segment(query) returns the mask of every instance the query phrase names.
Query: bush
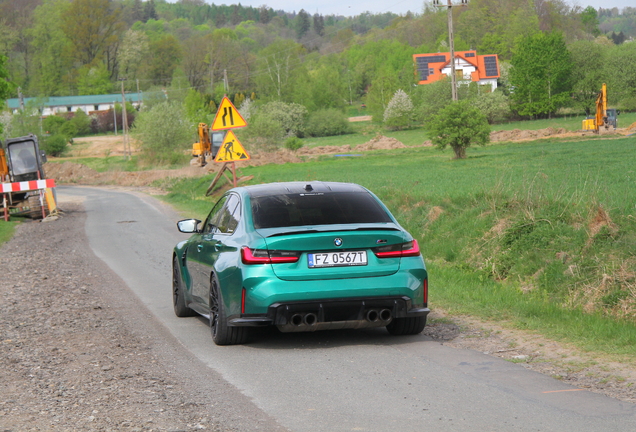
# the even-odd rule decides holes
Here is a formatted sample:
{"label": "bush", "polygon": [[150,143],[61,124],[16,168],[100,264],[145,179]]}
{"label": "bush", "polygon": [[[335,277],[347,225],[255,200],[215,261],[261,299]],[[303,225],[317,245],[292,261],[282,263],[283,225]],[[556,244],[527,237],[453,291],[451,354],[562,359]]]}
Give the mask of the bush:
{"label": "bush", "polygon": [[79,108],[74,114],[70,122],[75,126],[76,134],[72,136],[84,136],[90,134],[91,130],[91,118]]}
{"label": "bush", "polygon": [[274,150],[279,147],[284,135],[284,131],[281,125],[277,122],[273,121],[266,115],[259,113],[252,118],[247,128],[240,132],[242,142],[245,138],[245,143],[250,145],[251,147],[268,151]]}
{"label": "bush", "polygon": [[501,91],[496,91],[481,95],[475,98],[472,104],[481,111],[486,117],[489,124],[491,124],[503,121],[510,117],[511,113],[508,97],[504,95]]}
{"label": "bush", "polygon": [[309,116],[305,130],[307,135],[317,137],[347,134],[352,132],[351,124],[343,113],[336,109],[323,109],[312,113]]}
{"label": "bush", "polygon": [[386,109],[384,112],[384,124],[388,127],[396,130],[406,128],[412,124],[414,113],[414,107],[411,99],[403,90],[399,89],[395,93],[393,97],[388,104]]}
{"label": "bush", "polygon": [[307,114],[307,109],[302,105],[294,103],[287,103],[276,101],[274,102],[270,102],[261,107],[259,111],[261,115],[266,116],[272,121],[277,122],[281,127],[285,136],[289,136],[294,135],[300,137],[304,137],[305,127],[305,122]]}
{"label": "bush", "polygon": [[167,101],[156,105],[148,111],[139,114],[131,131],[134,137],[140,141],[143,158],[152,163],[171,164],[182,160],[186,149],[193,144],[196,130],[193,124],[187,120],[182,104],[175,102]]}
{"label": "bush", "polygon": [[295,151],[299,149],[304,145],[302,140],[300,138],[293,136],[294,137],[289,137],[285,142],[284,147],[292,151]]}
{"label": "bush", "polygon": [[57,115],[50,115],[43,120],[43,128],[45,132],[51,135],[59,134],[60,129],[67,121],[66,119]]}
{"label": "bush", "polygon": [[67,139],[64,135],[60,134],[55,134],[47,137],[42,141],[41,146],[47,155],[54,156],[59,156],[66,150],[67,144]]}

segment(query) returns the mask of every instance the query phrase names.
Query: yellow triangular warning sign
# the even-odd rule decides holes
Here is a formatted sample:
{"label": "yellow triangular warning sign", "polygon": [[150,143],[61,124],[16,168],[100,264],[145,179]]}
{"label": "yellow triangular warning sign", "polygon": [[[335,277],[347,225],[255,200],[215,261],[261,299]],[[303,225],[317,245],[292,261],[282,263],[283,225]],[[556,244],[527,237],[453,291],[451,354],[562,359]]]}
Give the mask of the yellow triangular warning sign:
{"label": "yellow triangular warning sign", "polygon": [[247,126],[247,123],[236,108],[228,98],[224,96],[218,109],[211,127],[212,130],[222,130],[234,128],[238,128]]}
{"label": "yellow triangular warning sign", "polygon": [[243,161],[251,159],[249,155],[236,137],[232,131],[228,131],[221,147],[218,151],[214,161],[217,162],[223,162]]}

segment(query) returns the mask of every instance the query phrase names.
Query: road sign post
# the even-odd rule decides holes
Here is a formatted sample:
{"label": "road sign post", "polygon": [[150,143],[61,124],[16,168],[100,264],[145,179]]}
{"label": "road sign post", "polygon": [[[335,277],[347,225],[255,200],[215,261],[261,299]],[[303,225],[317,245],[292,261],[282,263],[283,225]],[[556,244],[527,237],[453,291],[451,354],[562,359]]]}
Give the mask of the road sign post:
{"label": "road sign post", "polygon": [[211,127],[212,130],[229,130],[226,134],[222,144],[217,153],[214,162],[223,163],[223,165],[206,191],[206,196],[210,195],[221,176],[228,170],[232,170],[232,183],[235,188],[237,184],[235,161],[245,161],[251,158],[232,130],[228,129],[246,127],[247,123],[236,108],[228,98],[224,96],[218,109]]}

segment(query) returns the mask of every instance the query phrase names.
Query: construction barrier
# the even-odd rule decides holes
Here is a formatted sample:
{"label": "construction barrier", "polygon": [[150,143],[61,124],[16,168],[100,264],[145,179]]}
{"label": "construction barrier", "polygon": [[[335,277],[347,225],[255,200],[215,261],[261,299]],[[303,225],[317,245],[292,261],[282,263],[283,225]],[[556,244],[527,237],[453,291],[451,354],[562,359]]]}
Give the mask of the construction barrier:
{"label": "construction barrier", "polygon": [[40,191],[40,203],[42,210],[42,217],[45,217],[44,203],[45,199],[50,212],[57,207],[56,206],[52,193],[48,190],[55,187],[55,179],[45,179],[43,180],[37,180],[20,182],[6,183],[0,183],[0,192],[2,195],[2,202],[4,210],[4,217],[5,221],[9,221],[9,210],[7,200],[7,194],[17,192]]}

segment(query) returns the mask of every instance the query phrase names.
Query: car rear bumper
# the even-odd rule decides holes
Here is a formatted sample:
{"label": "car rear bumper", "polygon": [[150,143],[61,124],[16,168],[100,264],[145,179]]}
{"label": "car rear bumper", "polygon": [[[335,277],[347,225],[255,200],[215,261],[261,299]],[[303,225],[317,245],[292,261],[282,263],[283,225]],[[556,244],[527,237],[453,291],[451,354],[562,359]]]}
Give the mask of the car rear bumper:
{"label": "car rear bumper", "polygon": [[290,332],[312,331],[330,329],[363,328],[387,326],[394,318],[421,317],[426,317],[430,311],[427,307],[413,306],[410,298],[406,296],[396,297],[378,297],[335,299],[274,303],[268,308],[267,313],[262,315],[254,314],[230,317],[227,325],[234,326],[259,326],[276,325],[281,331]]}

